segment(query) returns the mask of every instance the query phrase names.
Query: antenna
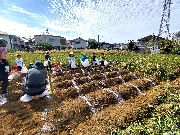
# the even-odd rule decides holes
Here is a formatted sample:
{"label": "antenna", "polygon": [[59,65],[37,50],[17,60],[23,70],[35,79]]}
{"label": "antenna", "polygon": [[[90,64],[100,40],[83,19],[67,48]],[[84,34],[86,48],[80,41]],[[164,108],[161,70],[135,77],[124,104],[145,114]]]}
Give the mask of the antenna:
{"label": "antenna", "polygon": [[170,37],[169,29],[170,23],[169,25],[170,17],[170,5],[174,3],[171,3],[171,0],[166,0],[164,1],[163,12],[161,22],[158,36],[161,36],[164,32],[166,36],[165,35],[166,38]]}

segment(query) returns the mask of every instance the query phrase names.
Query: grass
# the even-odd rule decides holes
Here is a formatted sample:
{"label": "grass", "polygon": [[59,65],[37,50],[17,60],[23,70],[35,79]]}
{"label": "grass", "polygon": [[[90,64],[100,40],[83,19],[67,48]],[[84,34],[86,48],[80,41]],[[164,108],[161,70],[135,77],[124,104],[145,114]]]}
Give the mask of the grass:
{"label": "grass", "polygon": [[[129,134],[138,135],[161,135],[179,135],[180,133],[180,95],[178,91],[180,90],[179,87],[178,89],[174,89],[172,94],[172,90],[168,97],[159,97],[159,102],[163,103],[161,104],[160,105],[155,107],[154,106],[150,106],[148,107],[153,108],[153,112],[148,114],[145,118],[136,121],[131,123],[129,127],[128,127],[124,130],[117,130],[112,133],[115,135],[131,135]],[[165,87],[164,88],[165,90],[169,90],[169,88]]]}

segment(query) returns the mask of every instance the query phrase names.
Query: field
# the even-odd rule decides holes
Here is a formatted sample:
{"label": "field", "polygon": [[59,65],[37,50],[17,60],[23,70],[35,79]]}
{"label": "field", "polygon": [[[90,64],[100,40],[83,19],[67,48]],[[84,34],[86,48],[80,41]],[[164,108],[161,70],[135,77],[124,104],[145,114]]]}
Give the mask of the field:
{"label": "field", "polygon": [[[175,93],[179,96],[180,72],[179,66],[180,62],[180,58],[175,55],[168,55],[156,54],[152,55],[148,54],[120,53],[111,51],[104,53],[109,64],[106,68],[88,66],[87,68],[80,67],[80,51],[74,51],[76,60],[78,67],[74,70],[69,70],[67,67],[67,62],[68,52],[54,52],[51,54],[53,63],[57,61],[62,65],[62,71],[55,75],[51,75],[52,85],[51,96],[40,99],[36,97],[29,103],[23,103],[18,100],[23,94],[20,86],[17,86],[17,82],[21,81],[21,77],[11,81],[8,88],[8,93],[7,97],[9,102],[1,106],[0,107],[0,116],[1,120],[0,129],[0,133],[5,134],[25,135],[40,134],[62,134],[79,134],[98,135],[111,134],[111,132],[122,134],[128,134],[133,133],[131,128],[131,132],[121,131],[129,126],[135,127],[130,123],[148,116],[154,107],[162,103],[161,97],[167,97],[171,94]],[[32,53],[27,53],[21,52],[24,61],[26,65],[37,60],[44,60],[44,52]],[[15,53],[8,53],[8,59],[11,65],[14,65]],[[176,124],[172,123],[174,132],[178,133],[179,124],[178,126],[179,119]],[[179,112],[179,97],[177,97],[176,111]],[[94,49],[86,52],[90,58]],[[101,51],[96,51],[99,58]],[[153,133],[153,131],[148,131],[148,133]]]}

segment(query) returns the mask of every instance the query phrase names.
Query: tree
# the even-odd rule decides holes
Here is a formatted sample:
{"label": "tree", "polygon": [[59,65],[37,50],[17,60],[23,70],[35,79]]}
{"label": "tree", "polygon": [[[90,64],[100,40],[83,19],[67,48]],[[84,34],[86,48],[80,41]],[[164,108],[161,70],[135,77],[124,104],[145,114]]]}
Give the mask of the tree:
{"label": "tree", "polygon": [[34,46],[35,51],[36,50],[39,50],[46,51],[55,49],[56,48],[49,43],[43,42],[45,43],[39,43]]}
{"label": "tree", "polygon": [[174,45],[173,41],[166,39],[164,40],[159,43],[161,45],[159,45],[162,52],[166,53],[170,53],[173,49],[174,48],[173,45],[175,46],[175,43]]}
{"label": "tree", "polygon": [[94,40],[89,39],[88,42],[88,48],[91,49],[97,49],[99,47],[99,43]]}
{"label": "tree", "polygon": [[131,39],[130,42],[128,45],[128,50],[131,51],[135,51],[139,50],[139,49]]}

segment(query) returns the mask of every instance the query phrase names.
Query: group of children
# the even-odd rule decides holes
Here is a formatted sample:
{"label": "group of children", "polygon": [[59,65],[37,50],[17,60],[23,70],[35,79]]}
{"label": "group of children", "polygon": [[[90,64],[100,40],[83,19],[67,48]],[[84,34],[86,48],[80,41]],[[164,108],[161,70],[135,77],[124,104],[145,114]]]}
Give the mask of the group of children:
{"label": "group of children", "polygon": [[[94,66],[98,65],[102,66],[106,66],[106,62],[105,64],[106,61],[105,58],[104,53],[101,53],[100,60],[100,62],[98,59],[95,53],[93,53],[92,60],[92,65]],[[70,52],[69,55],[69,59],[68,57],[69,63],[70,70],[72,67],[72,62],[74,65],[75,61],[75,60],[73,52]],[[87,57],[85,53],[83,52],[81,52],[81,59],[80,57],[81,63],[82,63],[86,61],[87,59]]]}
{"label": "group of children", "polygon": [[[21,72],[24,70],[25,66],[24,67],[24,62],[20,54],[18,54],[16,59],[15,62],[16,63],[13,67],[12,65],[12,70],[9,76],[8,77],[8,72],[10,71],[5,71],[9,69],[9,66],[7,66],[8,64],[5,65],[6,57],[1,56],[0,63],[0,69],[6,69],[6,70],[2,72],[2,70],[0,73],[4,73],[0,76],[0,81],[3,81],[2,93],[0,96],[0,100],[2,100],[4,105],[5,102],[6,104],[6,99],[4,95],[5,95],[7,90],[8,80],[11,80],[17,76],[15,75],[19,75],[19,71],[20,73],[24,73],[25,72]],[[45,56],[44,57],[44,66],[47,71],[53,71],[53,73],[56,73],[60,71],[61,69],[61,68],[58,62],[55,62],[52,69],[51,57],[49,52],[46,52]],[[95,66],[97,65],[102,66],[106,66],[105,62],[105,60],[107,64],[107,62],[105,59],[104,53],[101,53],[100,60],[100,62],[97,58],[95,53],[93,53],[92,58],[92,65]],[[72,69],[76,67],[74,53],[70,51],[68,59],[69,64],[69,68]],[[39,76],[37,73],[38,72],[39,74],[39,71],[35,70],[34,69],[34,68],[40,70],[42,67],[43,70],[43,62],[42,65],[39,65],[38,62],[34,64],[30,63],[29,68],[29,69],[34,70],[34,73],[35,74]],[[84,63],[88,61],[88,66],[89,64],[89,62],[87,57],[85,53],[83,51],[81,54],[81,58],[80,58],[82,66],[84,66]],[[33,72],[28,72],[28,70],[26,67],[26,72],[30,77],[33,73]],[[21,99],[21,101],[23,101],[22,98],[24,98],[24,95]],[[38,66],[41,66],[41,68],[39,69]],[[39,81],[38,77],[34,80],[38,79],[38,81]],[[29,82],[30,80],[28,76],[28,78]],[[5,77],[6,74],[6,79],[4,79]],[[42,95],[38,93],[40,96]],[[33,85],[32,85],[33,87],[35,86]],[[45,87],[44,85],[43,87]],[[25,95],[27,95],[26,93]],[[4,62],[1,62],[2,61]],[[2,80],[3,79],[5,80]]]}
{"label": "group of children", "polygon": [[[102,66],[106,66],[107,64],[107,60],[106,62],[105,57],[104,53],[101,53],[100,60],[100,62],[98,59],[95,52],[94,54],[93,52],[92,59],[92,65],[95,66],[97,65]],[[48,51],[45,55],[45,60],[44,65],[46,68],[48,72],[50,69],[52,69],[52,66],[50,61],[51,61],[50,57],[50,53]],[[75,53],[71,52],[70,51],[68,59],[69,65],[69,69],[72,69],[76,67],[75,63],[75,59],[74,54]],[[58,72],[60,71],[60,67],[57,61],[56,63],[55,61],[53,69],[54,72]],[[81,52],[81,59],[80,57],[81,63],[82,63],[86,61],[87,59],[88,61],[86,54],[83,52]]]}
{"label": "group of children", "polygon": [[[47,71],[51,71],[50,70],[55,72],[59,72],[61,69],[61,68],[58,62],[55,62],[53,66],[53,68],[51,62],[51,57],[49,52],[46,52],[45,56],[44,57],[44,66]],[[91,60],[92,58],[92,65],[94,66],[98,65],[101,66],[105,66],[105,63],[103,62],[107,61],[105,59],[104,53],[101,53],[100,60],[100,62],[98,59],[96,55],[96,53],[93,53]],[[23,65],[23,60],[20,54],[18,54],[16,59],[15,61],[16,65],[12,66],[12,70],[14,71],[18,71],[21,72]],[[69,68],[72,69],[76,67],[75,65],[75,61],[74,54],[75,53],[71,52],[69,54],[68,60],[69,64]],[[87,58],[86,54],[83,52],[81,52],[81,59],[80,57],[81,63],[85,62],[85,61]],[[30,65],[29,66],[30,68]]]}

